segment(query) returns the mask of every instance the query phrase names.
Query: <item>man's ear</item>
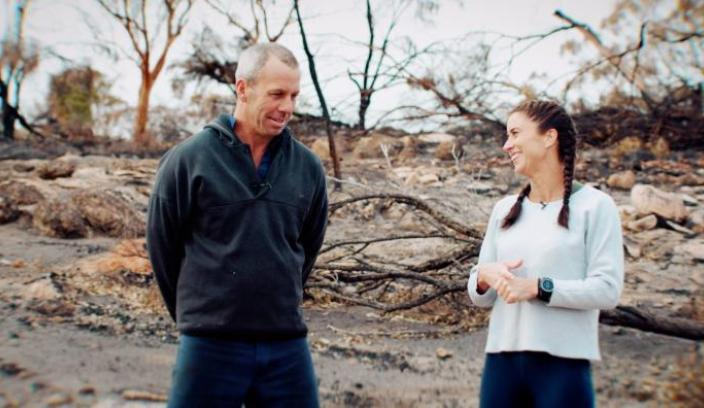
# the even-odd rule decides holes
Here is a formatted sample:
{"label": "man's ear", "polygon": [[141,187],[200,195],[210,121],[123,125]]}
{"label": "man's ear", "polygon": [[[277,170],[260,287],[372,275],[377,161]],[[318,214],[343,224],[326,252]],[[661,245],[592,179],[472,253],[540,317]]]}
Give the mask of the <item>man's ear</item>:
{"label": "man's ear", "polygon": [[558,139],[558,133],[556,129],[552,128],[546,132],[545,145],[546,148],[550,148],[553,146],[557,145]]}
{"label": "man's ear", "polygon": [[247,88],[248,88],[245,80],[243,79],[238,79],[235,84],[235,89],[237,96],[238,101],[246,102],[247,98]]}

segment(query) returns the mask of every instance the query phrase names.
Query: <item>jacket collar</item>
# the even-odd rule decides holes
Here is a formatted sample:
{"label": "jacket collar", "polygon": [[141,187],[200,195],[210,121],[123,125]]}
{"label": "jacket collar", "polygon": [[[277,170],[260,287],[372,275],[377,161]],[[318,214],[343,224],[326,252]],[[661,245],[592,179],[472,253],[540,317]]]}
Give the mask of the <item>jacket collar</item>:
{"label": "jacket collar", "polygon": [[[244,145],[234,132],[234,119],[231,115],[222,113],[213,121],[204,127],[206,129],[211,128],[217,132],[220,139],[223,143],[231,147]],[[289,128],[285,127],[283,131],[277,136],[272,139],[267,147],[270,153],[275,153],[282,146],[284,141],[288,141],[291,137],[291,133]]]}

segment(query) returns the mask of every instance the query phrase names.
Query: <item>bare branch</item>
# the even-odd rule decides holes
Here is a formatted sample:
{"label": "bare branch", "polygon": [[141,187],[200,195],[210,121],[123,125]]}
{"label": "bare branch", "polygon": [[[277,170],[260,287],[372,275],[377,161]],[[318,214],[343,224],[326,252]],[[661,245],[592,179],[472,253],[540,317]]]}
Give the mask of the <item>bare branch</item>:
{"label": "bare branch", "polygon": [[457,240],[461,240],[458,237],[446,234],[416,234],[412,235],[397,235],[365,240],[355,240],[339,241],[333,242],[319,251],[319,255],[336,248],[343,246],[364,244],[368,244],[399,240],[416,239],[439,238],[448,238]]}
{"label": "bare branch", "polygon": [[483,240],[483,234],[473,228],[463,225],[458,222],[453,220],[446,215],[431,206],[426,202],[420,199],[411,196],[398,194],[372,194],[352,198],[332,203],[329,206],[331,214],[340,208],[344,206],[355,202],[376,199],[389,200],[400,203],[405,204],[424,212],[443,225],[448,228],[466,236],[480,240]]}
{"label": "bare branch", "polygon": [[579,23],[559,10],[555,10],[554,15],[559,18],[570,23],[582,33],[587,40],[595,46],[604,59],[610,63],[616,70],[620,74],[630,83],[634,85],[640,93],[643,99],[651,108],[653,100],[647,92],[645,84],[639,78],[631,78],[621,64],[624,57],[629,54],[640,50],[645,45],[643,34],[645,27],[645,23],[641,26],[640,33],[640,40],[638,44],[625,50],[620,53],[614,53],[605,46],[601,41],[598,36],[589,26],[584,23]]}

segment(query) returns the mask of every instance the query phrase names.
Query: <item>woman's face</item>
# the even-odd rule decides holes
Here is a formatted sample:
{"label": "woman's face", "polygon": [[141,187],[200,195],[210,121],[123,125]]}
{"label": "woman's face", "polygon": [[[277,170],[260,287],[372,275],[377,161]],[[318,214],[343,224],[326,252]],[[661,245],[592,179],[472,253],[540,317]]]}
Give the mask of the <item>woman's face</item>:
{"label": "woman's face", "polygon": [[545,133],[541,133],[536,122],[522,112],[514,112],[509,117],[507,123],[507,139],[503,146],[503,150],[508,153],[514,166],[514,171],[530,178],[542,164],[544,164],[549,153],[549,147],[554,143],[554,137],[549,137],[548,132],[555,132],[552,129]]}

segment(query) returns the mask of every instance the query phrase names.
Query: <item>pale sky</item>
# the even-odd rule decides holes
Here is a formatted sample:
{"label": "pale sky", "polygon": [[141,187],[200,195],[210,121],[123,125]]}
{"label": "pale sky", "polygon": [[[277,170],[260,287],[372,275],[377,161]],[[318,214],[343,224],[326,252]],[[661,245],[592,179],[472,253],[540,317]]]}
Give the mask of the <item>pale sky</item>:
{"label": "pale sky", "polygon": [[[428,17],[429,23],[417,18],[413,7],[407,11],[394,33],[393,39],[408,35],[419,46],[442,40],[456,39],[469,32],[494,32],[516,36],[546,32],[563,24],[551,14],[557,9],[598,29],[600,22],[612,9],[615,0],[509,0],[471,1],[442,0],[437,14]],[[135,64],[123,55],[114,60],[102,54],[94,46],[97,37],[89,28],[89,22],[99,33],[99,41],[112,41],[130,51],[128,40],[124,31],[91,0],[32,0],[26,23],[26,38],[46,47],[75,62],[91,64],[105,74],[113,84],[112,93],[134,106],[139,85],[139,72]],[[301,0],[301,9],[310,43],[315,53],[319,76],[325,79],[325,90],[329,105],[336,107],[337,118],[352,123],[356,118],[357,96],[356,89],[345,73],[349,70],[361,69],[365,55],[364,45],[352,43],[366,41],[368,31],[364,14],[366,5],[363,0]],[[554,79],[562,77],[577,67],[559,53],[560,45],[569,39],[580,38],[576,31],[558,34],[536,46],[516,59],[509,74],[511,81],[522,83],[534,72],[545,73],[547,81],[534,81],[532,85],[540,87]],[[197,1],[184,32],[177,40],[169,55],[168,63],[183,60],[190,50],[192,40],[206,25],[232,43],[241,32],[234,28],[202,1]],[[26,79],[22,91],[22,107],[31,114],[46,101],[49,76],[66,66],[57,59],[47,56],[35,73]],[[303,79],[302,108],[313,113],[319,112],[297,26],[290,25],[280,43],[292,49],[302,64]],[[152,92],[151,105],[185,106],[191,98],[187,95],[177,99],[171,91],[171,79],[178,72],[167,65]],[[384,110],[402,103],[410,96],[401,87],[376,94],[370,112],[370,122]],[[229,94],[226,87],[213,84],[206,87],[187,88],[187,93],[197,92]],[[278,0],[270,12],[275,27],[287,9],[285,1]],[[377,36],[380,40],[389,23],[388,13],[377,13]],[[232,0],[232,4],[241,8],[244,22],[250,19],[248,2]],[[11,0],[5,0],[0,16],[3,30],[7,23]],[[388,7],[391,0],[377,1],[372,3]],[[559,80],[549,91],[558,92]]]}

